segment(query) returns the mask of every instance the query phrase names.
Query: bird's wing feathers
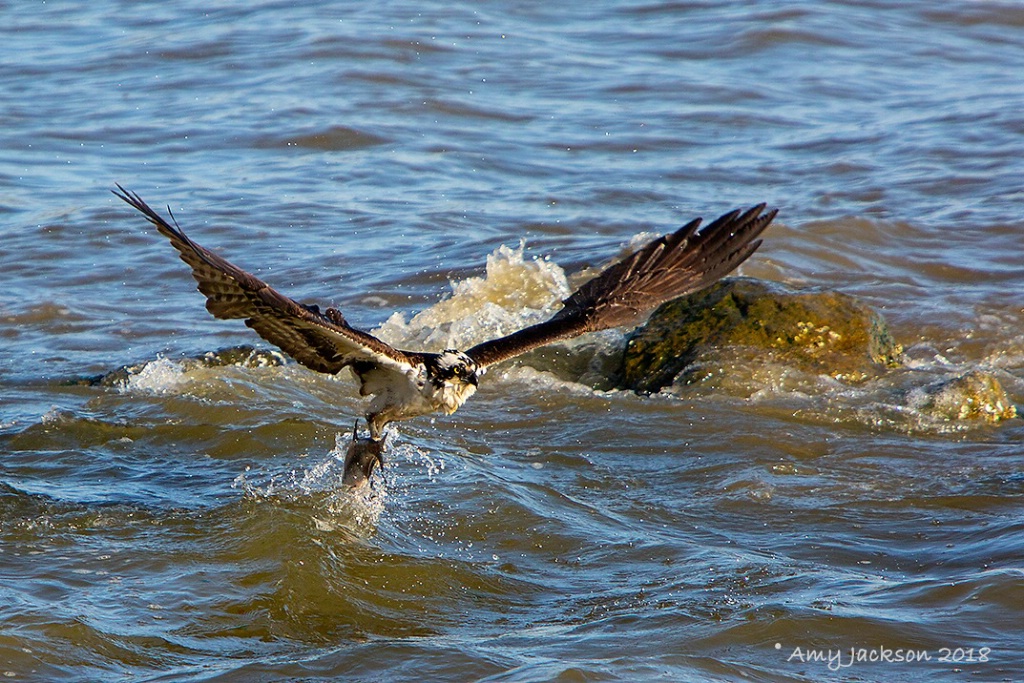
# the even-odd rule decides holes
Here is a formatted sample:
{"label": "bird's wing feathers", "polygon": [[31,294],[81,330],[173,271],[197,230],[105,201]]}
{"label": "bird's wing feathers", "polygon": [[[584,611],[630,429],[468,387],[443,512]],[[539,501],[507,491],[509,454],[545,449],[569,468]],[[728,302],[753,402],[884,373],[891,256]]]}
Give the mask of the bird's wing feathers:
{"label": "bird's wing feathers", "polygon": [[169,223],[138,196],[118,185],[114,194],[139,211],[168,239],[191,269],[199,289],[207,298],[206,309],[218,319],[240,318],[263,338],[279,347],[306,367],[323,373],[335,373],[354,362],[370,361],[401,372],[412,365],[409,357],[376,337],[350,326],[336,309],[329,309],[323,315],[316,306],[307,306],[279,293],[261,280],[194,242],[179,229]]}
{"label": "bird's wing feathers", "polygon": [[[675,232],[655,240],[606,269],[563,301],[563,308],[549,320],[473,347],[466,352],[480,367],[495,364],[541,346],[589,332],[633,324],[662,302],[705,288],[736,268],[760,246],[759,236],[777,214],[760,204],[744,212],[734,211],[724,215],[698,231],[701,221],[697,218]],[[322,314],[317,306],[306,306],[284,296],[259,279],[192,241],[178,228],[170,224],[138,196],[118,185],[114,194],[143,214],[171,243],[191,269],[199,290],[207,297],[207,309],[217,318],[241,318],[258,334],[313,370],[332,374],[349,365],[370,362],[390,371],[405,372],[424,355],[398,350],[370,334],[350,326],[338,310],[331,308]]]}
{"label": "bird's wing feathers", "polygon": [[482,367],[517,356],[534,348],[589,332],[637,323],[643,316],[661,303],[705,288],[730,272],[751,255],[761,243],[757,238],[775,217],[777,210],[765,211],[765,204],[760,204],[744,212],[737,210],[721,216],[698,232],[700,219],[693,220],[675,232],[652,241],[633,254],[614,264],[565,299],[563,308],[549,320],[498,339],[487,341],[465,352]]}

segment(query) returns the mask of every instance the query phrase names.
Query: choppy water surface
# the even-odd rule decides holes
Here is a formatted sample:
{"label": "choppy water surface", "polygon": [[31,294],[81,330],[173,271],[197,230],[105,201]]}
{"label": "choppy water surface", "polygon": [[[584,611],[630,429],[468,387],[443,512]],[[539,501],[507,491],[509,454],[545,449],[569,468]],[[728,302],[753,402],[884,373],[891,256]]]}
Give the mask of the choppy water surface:
{"label": "choppy water surface", "polygon": [[[1024,464],[1021,421],[940,420],[919,410],[915,389],[977,369],[992,374],[1018,404],[1024,400],[1024,163],[1024,6],[1014,2],[912,3],[558,3],[249,3],[235,8],[198,3],[10,3],[2,9],[0,100],[0,673],[13,680],[265,681],[276,680],[1021,680],[1024,676]],[[712,389],[678,387],[650,397],[596,390],[577,372],[583,346],[497,369],[458,415],[407,422],[395,437],[384,483],[356,498],[339,487],[345,438],[361,408],[352,379],[321,377],[290,362],[207,366],[186,359],[257,340],[242,324],[211,320],[182,263],[142,220],[108,193],[115,181],[172,210],[191,235],[299,299],[339,305],[353,322],[397,341],[437,350],[546,316],[573,274],[617,255],[637,234],[669,231],[688,219],[766,200],[782,212],[743,275],[853,294],[883,312],[907,353],[907,367],[856,387],[779,368],[739,369]],[[82,381],[130,365],[121,382]],[[589,352],[615,344],[614,335],[587,340]]]}

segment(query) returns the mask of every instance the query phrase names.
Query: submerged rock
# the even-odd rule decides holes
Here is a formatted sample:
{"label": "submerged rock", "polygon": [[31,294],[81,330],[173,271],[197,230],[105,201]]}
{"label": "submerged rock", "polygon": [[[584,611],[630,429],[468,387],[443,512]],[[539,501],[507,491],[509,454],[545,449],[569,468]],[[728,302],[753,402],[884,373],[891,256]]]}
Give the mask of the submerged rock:
{"label": "submerged rock", "polygon": [[[246,367],[266,367],[284,365],[287,359],[280,351],[255,348],[251,346],[243,345],[223,349],[198,356],[186,358],[182,362],[188,367],[217,367],[235,365]],[[139,374],[150,362],[141,363],[125,366],[104,374],[73,381],[73,384],[116,387],[124,385],[131,376]]]}
{"label": "submerged rock", "polygon": [[209,352],[194,358],[205,367],[216,367],[234,365],[245,367],[270,367],[281,366],[288,362],[286,356],[281,352],[275,349],[261,349],[246,345],[225,348],[214,352]]}
{"label": "submerged rock", "polygon": [[975,370],[949,380],[944,380],[913,391],[910,397],[910,404],[921,412],[944,420],[978,420],[995,424],[1001,420],[1013,418],[1017,415],[1016,409],[1003,387],[996,377],[986,372]]}
{"label": "submerged rock", "polygon": [[618,387],[642,392],[655,392],[672,383],[680,374],[698,366],[706,375],[731,364],[733,349],[741,348],[762,358],[811,373],[851,382],[863,381],[900,362],[903,348],[894,341],[881,315],[851,296],[835,292],[797,292],[778,284],[745,278],[729,278],[703,291],[668,302],[657,309],[645,325],[636,330],[628,340],[618,380]]}

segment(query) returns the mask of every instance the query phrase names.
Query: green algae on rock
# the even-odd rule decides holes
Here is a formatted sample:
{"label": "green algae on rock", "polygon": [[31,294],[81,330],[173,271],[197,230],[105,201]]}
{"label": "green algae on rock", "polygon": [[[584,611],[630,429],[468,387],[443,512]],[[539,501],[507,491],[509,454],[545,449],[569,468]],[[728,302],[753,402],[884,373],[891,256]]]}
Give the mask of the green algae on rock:
{"label": "green algae on rock", "polygon": [[628,340],[618,381],[619,387],[640,392],[655,392],[672,383],[676,377],[698,362],[702,368],[714,367],[716,358],[727,358],[719,350],[740,347],[755,351],[774,361],[844,381],[860,382],[900,363],[903,348],[894,341],[881,315],[852,296],[830,291],[800,292],[777,284],[746,278],[729,278],[700,292],[665,303]]}

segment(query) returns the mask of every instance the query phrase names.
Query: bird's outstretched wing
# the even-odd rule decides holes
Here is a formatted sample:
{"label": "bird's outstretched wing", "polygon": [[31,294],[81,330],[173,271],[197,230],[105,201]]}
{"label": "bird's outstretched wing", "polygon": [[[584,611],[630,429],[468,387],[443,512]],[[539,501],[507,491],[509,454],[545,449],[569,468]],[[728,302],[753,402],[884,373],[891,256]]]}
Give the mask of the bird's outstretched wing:
{"label": "bird's outstretched wing", "polygon": [[481,366],[491,365],[522,354],[532,349],[589,332],[634,324],[655,307],[671,299],[703,289],[732,271],[758,248],[761,242],[756,239],[775,217],[777,210],[765,211],[765,204],[760,204],[744,212],[736,210],[722,216],[698,232],[701,219],[695,219],[675,232],[652,241],[633,254],[612,265],[563,301],[564,307],[548,321],[522,329],[510,335],[482,343],[465,352]]}
{"label": "bird's outstretched wing", "polygon": [[303,305],[281,294],[256,277],[194,242],[177,227],[170,224],[137,195],[118,185],[115,195],[140,212],[168,239],[191,269],[199,289],[207,298],[206,309],[217,318],[228,319],[239,318],[266,340],[276,345],[305,366],[316,371],[334,374],[350,364],[367,361],[401,372],[411,368],[412,362],[409,356],[368,333],[351,327],[337,309],[331,308],[322,314],[318,307]]}

